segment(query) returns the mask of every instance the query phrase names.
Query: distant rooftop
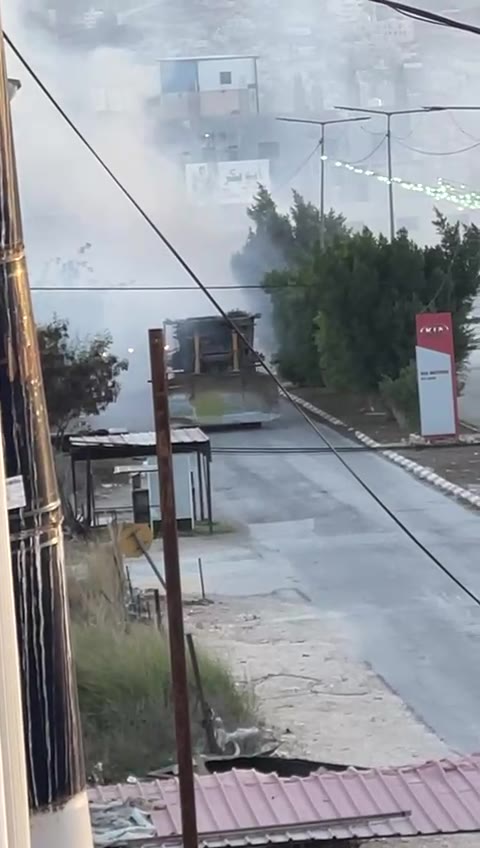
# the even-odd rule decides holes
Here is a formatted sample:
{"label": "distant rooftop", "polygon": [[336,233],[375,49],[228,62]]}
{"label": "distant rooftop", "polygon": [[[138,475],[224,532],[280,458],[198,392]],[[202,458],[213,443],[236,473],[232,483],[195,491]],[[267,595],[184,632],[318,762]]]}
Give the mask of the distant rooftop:
{"label": "distant rooftop", "polygon": [[260,56],[253,54],[227,54],[223,55],[208,55],[186,56],[179,57],[175,56],[167,57],[163,57],[157,60],[159,62],[170,62],[193,61],[205,61],[246,59],[258,59]]}

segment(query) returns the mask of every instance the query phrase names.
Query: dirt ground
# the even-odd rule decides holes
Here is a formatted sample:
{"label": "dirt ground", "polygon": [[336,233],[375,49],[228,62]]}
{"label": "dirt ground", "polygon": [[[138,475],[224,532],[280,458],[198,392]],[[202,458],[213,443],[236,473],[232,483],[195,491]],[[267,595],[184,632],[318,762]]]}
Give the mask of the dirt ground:
{"label": "dirt ground", "polygon": [[[222,599],[207,607],[186,607],[186,628],[194,633],[197,641],[228,662],[236,675],[239,685],[248,687],[255,695],[262,718],[281,740],[280,751],[319,760],[362,766],[380,766],[410,763],[454,754],[408,710],[399,698],[364,664],[346,653],[348,622],[335,614],[319,616],[311,605],[300,601],[296,595],[283,595],[239,600]],[[480,844],[479,834],[475,836],[403,840],[369,843],[397,848],[407,844],[415,848],[473,848]]]}
{"label": "dirt ground", "polygon": [[[465,443],[454,445],[408,447],[403,445],[410,436],[409,431],[403,429],[386,414],[384,408],[378,399],[355,395],[336,395],[321,389],[308,388],[294,390],[298,395],[343,422],[353,430],[359,430],[381,444],[393,448],[403,455],[431,469],[436,473],[453,483],[463,487],[475,494],[480,494],[480,444]],[[460,435],[467,440],[475,437],[475,431],[462,425]]]}

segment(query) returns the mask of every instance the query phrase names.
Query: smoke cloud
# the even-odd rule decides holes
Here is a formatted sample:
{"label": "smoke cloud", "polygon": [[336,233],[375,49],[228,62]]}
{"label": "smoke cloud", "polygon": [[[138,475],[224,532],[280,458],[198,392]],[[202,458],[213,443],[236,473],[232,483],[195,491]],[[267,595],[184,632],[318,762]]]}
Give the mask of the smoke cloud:
{"label": "smoke cloud", "polygon": [[[206,0],[189,12],[178,2],[109,2],[108,8],[120,13],[132,27],[133,38],[122,46],[80,46],[62,42],[34,23],[25,12],[49,6],[41,0],[4,0],[4,25],[10,36],[69,115],[207,284],[232,285],[231,254],[241,247],[249,225],[243,210],[232,207],[193,207],[188,203],[179,155],[174,161],[154,138],[152,115],[145,104],[160,91],[158,59],[166,56],[238,53],[259,55],[259,81],[262,111],[274,114],[322,114],[339,104],[400,108],[436,104],[476,102],[476,39],[391,16],[378,16],[367,0],[299,0],[293,6],[272,1],[227,4]],[[190,286],[190,279],[99,167],[14,58],[7,52],[9,74],[20,78],[23,86],[12,105],[31,285]],[[132,408],[149,409],[147,329],[169,318],[180,318],[213,312],[205,297],[196,291],[64,293],[35,293],[36,320],[45,321],[55,312],[70,319],[73,331],[83,334],[109,328],[119,355],[129,357],[131,365],[119,403],[109,416],[111,424],[140,425],[129,418]],[[434,183],[440,177],[471,186],[480,178],[478,157],[470,154],[446,157],[424,156],[410,148],[449,152],[480,139],[480,116],[471,112],[394,119],[394,174],[410,180]],[[374,178],[336,169],[330,160],[327,167],[327,202],[355,225],[386,231],[388,225],[387,188]],[[319,127],[285,126],[281,139],[282,161],[277,168],[274,193],[282,209],[288,208],[292,187],[318,203],[318,153],[303,168],[299,166],[319,140]],[[327,151],[331,160],[366,161],[362,168],[385,174],[384,119],[378,118],[366,125],[328,130]],[[432,200],[397,188],[395,194],[398,225],[406,224],[419,241],[432,239]],[[216,292],[224,308],[256,308],[251,292]],[[442,210],[453,216],[468,214],[449,205]]]}

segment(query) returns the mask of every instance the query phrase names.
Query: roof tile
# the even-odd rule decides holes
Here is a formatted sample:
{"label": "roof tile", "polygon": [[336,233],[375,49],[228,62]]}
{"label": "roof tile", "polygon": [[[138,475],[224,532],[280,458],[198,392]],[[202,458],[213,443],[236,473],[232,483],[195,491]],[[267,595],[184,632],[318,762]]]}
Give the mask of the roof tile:
{"label": "roof tile", "polygon": [[[196,796],[199,833],[204,835],[202,844],[209,847],[258,845],[276,842],[363,838],[441,834],[480,831],[480,754],[456,760],[444,760],[397,768],[373,769],[369,771],[321,772],[302,778],[280,779],[276,774],[260,774],[254,771],[235,771],[196,777]],[[178,787],[177,780],[169,780],[101,787],[90,790],[90,801],[136,800],[139,804],[155,801],[151,816],[161,841],[168,842],[181,832]]]}

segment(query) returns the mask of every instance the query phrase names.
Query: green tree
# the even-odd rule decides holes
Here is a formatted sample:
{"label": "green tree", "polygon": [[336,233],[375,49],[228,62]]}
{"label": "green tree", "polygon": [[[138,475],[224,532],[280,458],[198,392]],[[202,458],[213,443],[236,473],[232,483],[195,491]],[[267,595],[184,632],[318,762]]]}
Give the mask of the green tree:
{"label": "green tree", "polygon": [[[271,298],[273,327],[277,343],[277,363],[284,376],[299,383],[320,381],[319,359],[315,343],[315,326],[311,316],[318,312],[318,293],[312,262],[319,245],[320,218],[318,209],[294,191],[292,205],[288,214],[281,214],[268,191],[261,185],[254,201],[247,213],[252,223],[244,248],[232,258],[232,267],[237,281],[244,286],[263,285],[265,293]],[[343,216],[330,211],[326,217],[325,227],[327,245],[348,233]]]}
{"label": "green tree", "polygon": [[38,326],[38,336],[50,426],[59,439],[74,425],[78,425],[82,419],[99,414],[117,399],[120,389],[119,377],[128,367],[128,361],[119,358],[111,351],[112,339],[109,333],[104,332],[82,339],[71,339],[68,321],[54,316],[50,323]]}
{"label": "green tree", "polygon": [[[451,224],[437,211],[434,221],[439,241],[433,246],[420,247],[402,229],[392,242],[365,229],[359,233],[349,231],[343,218],[329,214],[330,228],[325,250],[321,251],[313,226],[316,210],[296,196],[290,215],[282,218],[282,225],[289,227],[290,239],[284,243],[283,266],[264,274],[263,283],[271,298],[275,328],[278,334],[278,362],[283,375],[300,383],[321,383],[336,390],[363,392],[381,392],[396,414],[402,408],[410,421],[417,404],[414,363],[415,351],[415,315],[422,311],[451,312],[453,320],[457,365],[459,373],[473,345],[472,330],[468,320],[479,287],[480,259],[480,230],[474,225]],[[270,203],[269,215],[278,214]]]}
{"label": "green tree", "polygon": [[364,391],[376,390],[385,378],[395,382],[402,374],[402,386],[405,379],[404,369],[410,366],[415,354],[415,315],[422,311],[452,312],[457,365],[460,369],[472,347],[472,331],[467,321],[479,286],[480,256],[480,231],[474,226],[451,225],[438,212],[434,222],[439,238],[437,246],[421,248],[410,239],[406,231],[400,231],[392,242],[367,230],[353,235],[328,249],[325,256],[317,256],[317,265],[320,294],[320,308],[315,320],[317,326],[316,341],[324,381],[333,387]]}

